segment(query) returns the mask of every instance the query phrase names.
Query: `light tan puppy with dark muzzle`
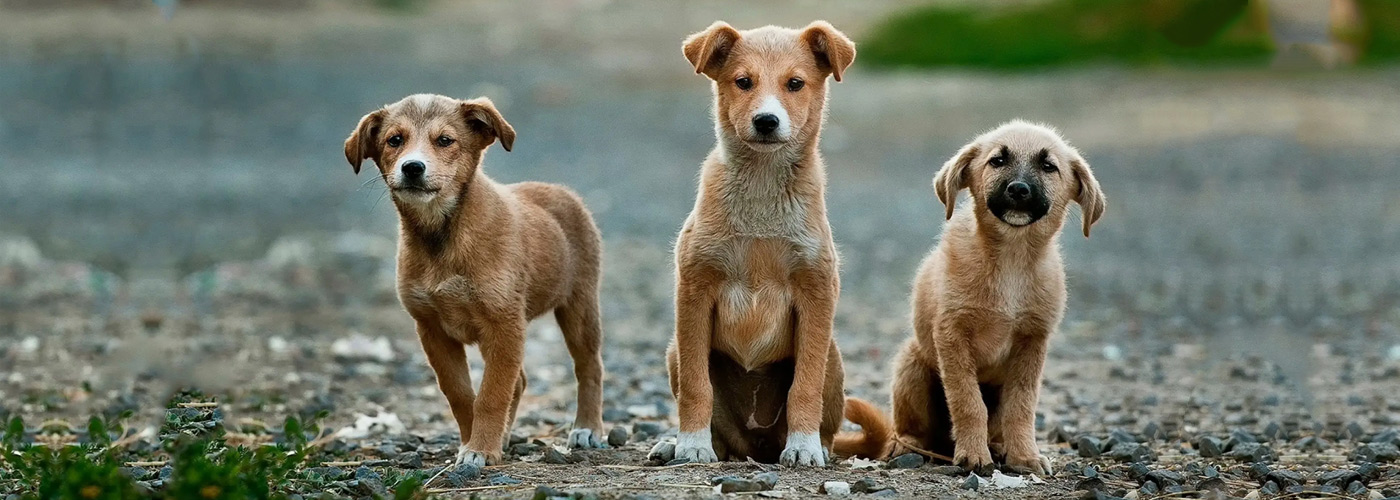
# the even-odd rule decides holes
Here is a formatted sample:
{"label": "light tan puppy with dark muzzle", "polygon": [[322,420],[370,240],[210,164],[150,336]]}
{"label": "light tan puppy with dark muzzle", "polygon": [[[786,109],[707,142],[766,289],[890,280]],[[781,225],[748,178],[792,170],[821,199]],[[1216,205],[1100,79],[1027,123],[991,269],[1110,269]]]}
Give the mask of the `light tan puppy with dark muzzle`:
{"label": "light tan puppy with dark muzzle", "polygon": [[682,52],[697,72],[713,80],[717,145],[702,165],[697,203],[683,226],[676,245],[677,282],[675,339],[666,354],[671,386],[678,403],[680,426],[675,457],[697,462],[746,458],[789,465],[825,465],[827,447],[841,420],[842,364],[832,336],[834,310],[839,293],[838,258],[824,208],[825,167],[817,150],[827,97],[827,76],[839,80],[856,55],[853,43],[827,23],[819,21],[799,30],[769,26],[741,32],[720,21],[685,40]]}
{"label": "light tan puppy with dark muzzle", "polygon": [[[893,427],[865,401],[848,399],[846,417],[863,426],[864,434],[837,438],[837,453],[882,456],[907,452],[912,447],[951,457],[956,464],[982,472],[993,464],[993,448],[1013,470],[1049,474],[1050,462],[1039,454],[1034,435],[1034,416],[1049,336],[1058,328],[1066,306],[1065,274],[1057,238],[1073,202],[1082,206],[1084,236],[1105,211],[1106,200],[1086,161],[1051,128],[1015,120],[981,136],[957,152],[937,174],[933,185],[949,219],[939,244],[922,263],[913,287],[913,324],[915,333],[898,354],[892,387]],[[972,196],[971,207],[954,212],[956,194],[966,187]]]}
{"label": "light tan puppy with dark muzzle", "polygon": [[[577,416],[568,440],[570,447],[601,447],[603,369],[598,295],[601,247],[600,234],[579,196],[563,186],[532,182],[500,185],[479,169],[485,151],[496,139],[510,152],[516,133],[488,99],[461,100],[420,93],[365,115],[345,143],[345,154],[357,174],[363,159],[374,159],[400,216],[398,255],[398,286],[400,301],[415,321],[420,342],[459,427],[462,443],[456,461],[480,466],[501,461],[503,443],[526,383],[523,365],[526,324],[547,312],[553,311],[574,361],[578,388]],[[485,367],[479,395],[474,394],[464,345],[479,344]]]}

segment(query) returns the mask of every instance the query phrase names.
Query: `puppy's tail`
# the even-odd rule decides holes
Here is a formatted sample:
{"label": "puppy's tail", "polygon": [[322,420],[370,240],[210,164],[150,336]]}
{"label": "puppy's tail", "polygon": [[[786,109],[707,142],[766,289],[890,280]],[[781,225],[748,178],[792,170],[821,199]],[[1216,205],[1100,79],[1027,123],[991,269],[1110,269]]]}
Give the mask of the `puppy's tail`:
{"label": "puppy's tail", "polygon": [[844,413],[846,419],[860,426],[862,430],[858,432],[840,432],[833,438],[833,453],[842,456],[856,456],[877,459],[884,458],[889,452],[893,443],[893,425],[889,418],[871,403],[854,397],[845,398]]}

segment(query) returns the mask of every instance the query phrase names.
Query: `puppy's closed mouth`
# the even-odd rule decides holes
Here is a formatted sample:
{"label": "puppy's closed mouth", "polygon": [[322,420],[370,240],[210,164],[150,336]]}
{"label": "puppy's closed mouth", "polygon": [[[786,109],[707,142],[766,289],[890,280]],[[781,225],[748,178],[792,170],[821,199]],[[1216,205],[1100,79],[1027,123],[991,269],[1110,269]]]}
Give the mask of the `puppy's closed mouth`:
{"label": "puppy's closed mouth", "polygon": [[418,186],[401,186],[392,188],[393,191],[397,193],[422,194],[431,194],[440,191],[436,188],[430,188]]}
{"label": "puppy's closed mouth", "polygon": [[1033,223],[1038,218],[1027,212],[1011,210],[1005,212],[999,217],[1003,222],[1016,227],[1022,227]]}

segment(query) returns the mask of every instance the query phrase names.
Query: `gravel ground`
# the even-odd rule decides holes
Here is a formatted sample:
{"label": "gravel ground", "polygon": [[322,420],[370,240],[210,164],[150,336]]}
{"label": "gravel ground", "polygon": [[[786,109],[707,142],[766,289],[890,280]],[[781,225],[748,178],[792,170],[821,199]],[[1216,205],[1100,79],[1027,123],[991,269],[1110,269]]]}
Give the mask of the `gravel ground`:
{"label": "gravel ground", "polygon": [[[836,323],[851,395],[886,403],[890,357],[908,332],[907,281],[939,230],[941,210],[928,183],[937,165],[976,132],[1016,116],[1053,122],[1087,154],[1110,199],[1109,210],[1089,241],[1070,232],[1063,239],[1072,290],[1069,314],[1051,346],[1037,426],[1057,473],[1016,488],[1002,477],[978,478],[905,456],[890,463],[845,462],[822,469],[788,469],[756,464],[666,466],[647,461],[646,450],[676,431],[662,358],[672,322],[670,242],[693,201],[695,167],[712,143],[707,85],[680,61],[676,41],[719,16],[741,24],[827,17],[856,35],[894,1],[856,10],[831,1],[740,10],[734,2],[656,12],[629,2],[569,3],[536,26],[477,2],[447,12],[371,17],[328,9],[247,16],[271,24],[223,25],[217,9],[192,8],[162,31],[136,22],[131,12],[76,17],[85,34],[64,45],[20,25],[57,27],[63,19],[29,11],[0,19],[0,95],[23,96],[0,110],[5,180],[0,186],[0,378],[0,413],[24,416],[33,439],[80,440],[87,416],[135,411],[129,426],[152,433],[131,446],[132,459],[163,460],[156,439],[223,428],[248,443],[279,439],[283,418],[327,412],[322,427],[344,433],[325,440],[313,468],[321,489],[359,498],[379,480],[414,471],[432,477],[452,458],[457,442],[450,415],[393,293],[394,215],[379,186],[348,175],[339,143],[364,110],[415,91],[492,96],[521,134],[515,153],[491,152],[485,168],[502,181],[533,179],[567,183],[585,196],[605,234],[606,421],[620,444],[605,450],[561,452],[573,406],[572,368],[553,320],[535,321],[527,343],[529,383],[507,463],[480,471],[444,471],[431,485],[449,495],[516,498],[567,492],[659,498],[714,496],[713,480],[730,475],[768,491],[735,495],[822,497],[826,481],[848,482],[855,496],[1037,498],[1088,496],[1310,498],[1400,496],[1400,258],[1400,204],[1392,195],[1400,133],[1393,68],[1333,73],[1082,68],[1039,74],[877,74],[858,68],[834,90],[825,141],[832,225],[843,254],[843,294]],[[630,34],[608,30],[617,18],[657,20]],[[162,466],[131,473],[158,488]],[[446,55],[426,49],[443,44],[485,48]],[[337,43],[346,25],[360,31],[355,43]],[[517,9],[560,7],[550,2],[518,2]],[[497,14],[488,30],[476,15]]]}

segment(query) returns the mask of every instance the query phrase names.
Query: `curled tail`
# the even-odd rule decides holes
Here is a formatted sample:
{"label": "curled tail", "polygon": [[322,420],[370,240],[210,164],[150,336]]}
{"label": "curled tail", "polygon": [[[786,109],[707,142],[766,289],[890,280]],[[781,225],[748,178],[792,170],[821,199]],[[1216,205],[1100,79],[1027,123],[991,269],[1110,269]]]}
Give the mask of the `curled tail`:
{"label": "curled tail", "polygon": [[894,436],[892,422],[874,405],[864,400],[852,397],[845,398],[844,415],[846,419],[858,425],[863,429],[859,432],[841,432],[834,437],[833,452],[841,456],[856,456],[877,459],[884,458],[890,451]]}

